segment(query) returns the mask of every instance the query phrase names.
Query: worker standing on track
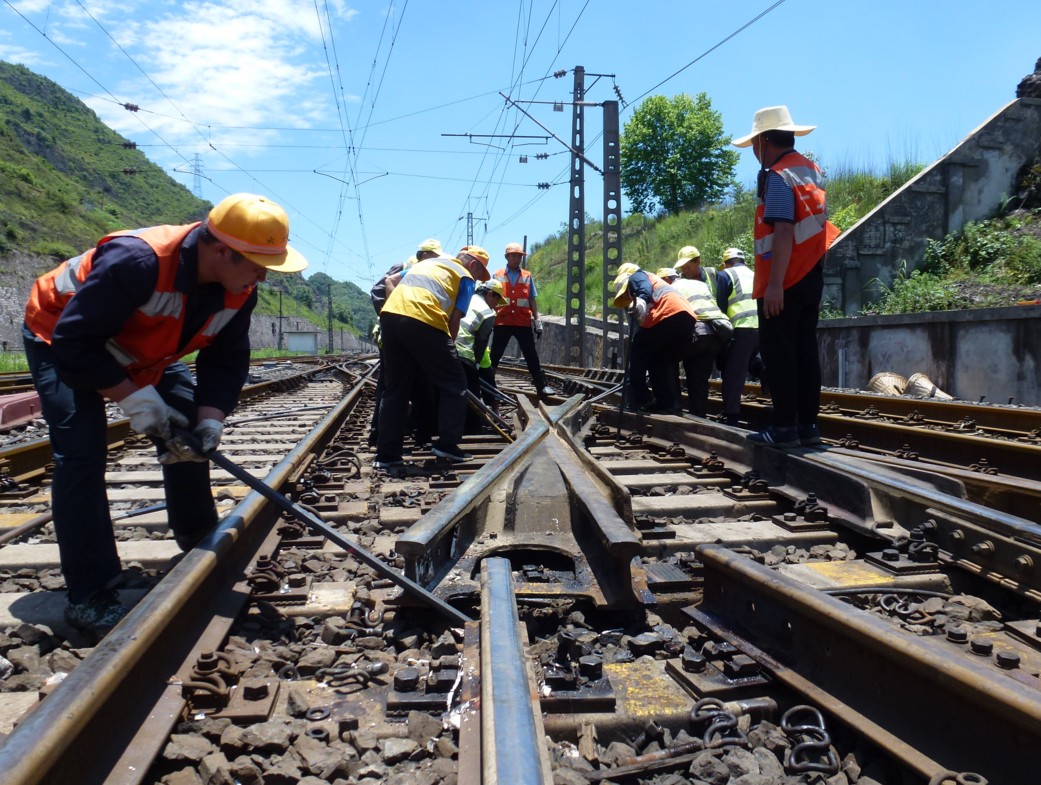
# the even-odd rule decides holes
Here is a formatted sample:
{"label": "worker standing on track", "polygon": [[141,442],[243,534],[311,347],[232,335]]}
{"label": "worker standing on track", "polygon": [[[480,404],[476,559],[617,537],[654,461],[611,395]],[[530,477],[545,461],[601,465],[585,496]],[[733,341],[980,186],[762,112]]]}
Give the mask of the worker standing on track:
{"label": "worker standing on track", "polygon": [[[430,238],[420,243],[414,256],[402,263],[396,263],[374,284],[370,291],[370,300],[376,312],[377,320],[373,330],[373,337],[379,348],[382,362],[382,336],[378,317],[386,301],[402,274],[418,261],[439,256],[442,252],[442,245],[438,239]],[[420,375],[415,378],[411,397],[412,405],[408,412],[408,418],[416,432],[416,443],[424,443],[430,440],[430,432],[428,424],[432,422],[434,417],[434,394],[424,376]],[[378,441],[378,426],[379,410],[384,388],[382,372],[377,380],[375,395],[375,404],[368,439],[369,448],[375,447]]]}
{"label": "worker standing on track", "polygon": [[[471,300],[468,311],[461,321],[456,343],[457,352],[466,374],[468,390],[480,400],[484,400],[481,387],[480,366],[483,362],[489,347],[496,321],[496,310],[504,301],[502,282],[493,279],[476,285],[475,295]],[[473,432],[480,431],[482,422],[473,410],[468,408],[467,423],[467,430]]]}
{"label": "worker standing on track", "polygon": [[[630,386],[628,402],[632,410],[679,414],[678,385],[673,376],[674,364],[693,340],[696,318],[693,308],[679,292],[656,276],[643,271],[635,263],[624,263],[619,268],[612,285],[615,294],[612,302],[615,307],[627,309],[630,318],[637,326],[630,345],[628,374]],[[646,379],[649,375],[655,399],[651,401]]]}
{"label": "worker standing on track", "polygon": [[373,466],[379,469],[394,469],[403,465],[404,419],[401,414],[406,410],[413,379],[423,372],[439,393],[438,412],[438,440],[431,449],[436,456],[454,462],[463,462],[471,458],[459,448],[466,415],[466,378],[454,344],[462,318],[468,309],[476,281],[489,281],[487,252],[477,246],[466,246],[455,258],[444,255],[418,262],[396,281],[380,314],[385,390],[380,408],[377,453]]}
{"label": "worker standing on track", "polygon": [[526,254],[522,245],[514,242],[507,245],[504,253],[508,266],[496,270],[493,277],[504,286],[505,305],[498,310],[491,352],[492,369],[496,371],[511,339],[515,338],[522,352],[537,393],[541,397],[557,394],[557,391],[547,386],[534,341],[542,336],[543,328],[538,310],[536,284],[529,270],[522,268],[522,262]]}
{"label": "worker standing on track", "polygon": [[[81,255],[67,261],[35,281],[26,309],[24,333],[26,356],[48,425],[54,460],[52,491],[53,519],[68,596],[64,619],[74,628],[103,635],[127,613],[114,586],[121,574],[104,479],[108,450],[105,399],[117,402],[136,432],[148,435],[156,445],[163,475],[169,526],[183,551],[194,547],[217,525],[218,517],[210,486],[209,462],[172,436],[172,427],[191,427],[207,452],[219,446],[225,417],[233,410],[249,371],[249,322],[257,299],[256,286],[271,271],[291,273],[305,270],[307,260],[288,246],[289,222],[284,210],[262,196],[235,193],[212,208],[205,222],[113,233]],[[197,384],[180,357],[197,350]]]}
{"label": "worker standing on track", "polygon": [[718,307],[725,312],[733,327],[732,339],[721,356],[723,409],[721,422],[734,427],[739,424],[741,399],[751,360],[759,349],[758,312],[752,296],[754,273],[745,263],[745,253],[740,249],[731,247],[724,251],[722,259],[724,268],[717,276],[717,286],[716,299]]}
{"label": "worker standing on track", "polygon": [[756,111],[751,133],[733,142],[736,147],[751,147],[762,167],[758,180],[758,200],[754,227],[755,263],[752,297],[757,301],[760,347],[773,403],[772,425],[764,431],[749,435],[750,441],[782,447],[820,444],[817,420],[820,405],[821,373],[816,331],[823,290],[823,264],[827,249],[839,232],[828,220],[824,176],[817,165],[794,149],[794,137],[808,134],[816,127],[795,125],[786,106],[773,106]]}

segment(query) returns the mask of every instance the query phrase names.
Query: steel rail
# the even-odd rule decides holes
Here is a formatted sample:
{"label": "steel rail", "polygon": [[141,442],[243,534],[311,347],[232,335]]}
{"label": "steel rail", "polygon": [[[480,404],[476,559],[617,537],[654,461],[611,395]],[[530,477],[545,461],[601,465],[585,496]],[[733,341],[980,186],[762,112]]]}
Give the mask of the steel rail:
{"label": "steel rail", "polygon": [[[199,654],[197,641],[213,618],[224,619],[228,627],[248,598],[248,589],[239,583],[258,546],[278,520],[277,510],[256,492],[248,494],[204,541],[185,556],[156,587],[152,589],[55,690],[13,730],[0,747],[0,785],[28,785],[75,782],[79,785],[138,782],[147,772],[148,763],[167,741],[167,734],[180,709],[179,690],[167,684],[172,674],[185,671]],[[347,417],[360,394],[360,385],[344,399],[268,473],[264,482],[278,488],[305,470],[322,444]],[[145,762],[138,772],[130,771],[123,761],[125,755]],[[141,746],[152,745],[151,752],[142,751]]]}
{"label": "steel rail", "polygon": [[482,785],[505,783],[512,785],[546,785],[554,781],[546,747],[537,686],[517,610],[511,563],[504,558],[487,558],[481,564],[481,597],[480,640]]}
{"label": "steel rail", "polygon": [[874,723],[951,770],[975,771],[992,782],[1021,782],[1027,753],[1041,745],[1041,691],[1027,688],[1012,673],[957,655],[946,641],[912,635],[875,616],[801,584],[721,546],[699,546],[697,553],[705,567],[705,592],[700,612],[718,621],[848,705],[854,706]]}

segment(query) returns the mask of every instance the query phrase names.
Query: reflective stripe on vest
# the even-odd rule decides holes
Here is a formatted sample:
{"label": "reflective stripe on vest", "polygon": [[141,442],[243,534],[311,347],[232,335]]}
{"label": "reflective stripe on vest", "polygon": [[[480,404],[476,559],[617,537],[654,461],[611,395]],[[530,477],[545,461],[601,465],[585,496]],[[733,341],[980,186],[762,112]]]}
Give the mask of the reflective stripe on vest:
{"label": "reflective stripe on vest", "polygon": [[397,314],[413,318],[451,335],[449,328],[449,317],[454,310],[461,280],[472,277],[464,267],[450,257],[436,257],[416,263],[403,276],[388,298],[381,312]]}
{"label": "reflective stripe on vest", "polygon": [[696,318],[694,308],[679,291],[656,276],[650,273],[646,274],[652,285],[652,301],[649,305],[649,310],[646,322],[640,326],[644,329],[650,329],[666,319],[679,313],[687,313]]}
{"label": "reflective stripe on vest", "polygon": [[727,303],[727,316],[735,328],[758,328],[758,318],[757,309],[751,293],[753,288],[754,272],[745,265],[741,264],[726,269],[724,273],[730,279],[731,289]]}
{"label": "reflective stripe on vest", "polygon": [[702,281],[690,279],[677,279],[672,285],[692,306],[698,321],[709,321],[727,318],[716,304],[715,299],[706,283]]}
{"label": "reflective stripe on vest", "polygon": [[[828,225],[823,173],[814,163],[799,153],[793,151],[782,156],[770,169],[778,174],[792,190],[794,198],[794,235],[791,255],[782,286],[788,288],[803,278],[825,254],[831,233],[825,229]],[[756,264],[754,273],[753,298],[758,299],[762,297],[769,281],[772,258],[774,226],[763,221],[765,206],[762,202],[757,206],[754,231]]]}
{"label": "reflective stripe on vest", "polygon": [[475,336],[479,331],[483,323],[489,318],[495,319],[496,315],[494,310],[488,306],[484,298],[478,295],[472,298],[469,310],[460,323],[460,327],[456,341],[456,348],[459,358],[476,365],[476,359],[474,353],[474,344]]}
{"label": "reflective stripe on vest", "polygon": [[65,262],[35,282],[26,311],[26,325],[39,337],[50,344],[54,328],[63,310],[90,274],[95,253],[105,243],[119,237],[135,236],[147,243],[155,254],[159,265],[155,290],[146,302],[137,308],[118,333],[106,340],[106,348],[138,386],[156,384],[167,366],[186,355],[210,345],[217,333],[227,325],[252,295],[253,287],[242,293],[224,293],[224,308],[211,316],[183,347],[179,347],[185,313],[186,295],[175,288],[182,243],[199,224],[181,226],[161,226],[111,234],[101,239],[95,248]]}
{"label": "reflective stripe on vest", "polygon": [[530,309],[530,302],[532,277],[530,271],[523,268],[518,269],[519,275],[515,284],[511,282],[507,272],[508,268],[501,268],[495,272],[494,279],[502,283],[504,288],[505,304],[496,311],[496,326],[532,326],[532,313]]}

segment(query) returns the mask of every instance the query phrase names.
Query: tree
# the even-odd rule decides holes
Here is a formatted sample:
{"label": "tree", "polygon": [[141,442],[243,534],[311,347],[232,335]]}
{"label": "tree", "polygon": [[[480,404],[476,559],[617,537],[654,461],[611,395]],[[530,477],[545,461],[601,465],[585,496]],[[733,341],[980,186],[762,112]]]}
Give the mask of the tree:
{"label": "tree", "polygon": [[660,208],[670,214],[685,208],[696,208],[721,199],[734,180],[734,173],[740,154],[729,147],[731,137],[724,135],[721,114],[712,110],[710,99],[703,92],[694,97],[682,93],[671,99],[662,96],[652,96],[641,103],[624,127],[620,142],[620,175],[622,187],[634,213],[654,213]]}

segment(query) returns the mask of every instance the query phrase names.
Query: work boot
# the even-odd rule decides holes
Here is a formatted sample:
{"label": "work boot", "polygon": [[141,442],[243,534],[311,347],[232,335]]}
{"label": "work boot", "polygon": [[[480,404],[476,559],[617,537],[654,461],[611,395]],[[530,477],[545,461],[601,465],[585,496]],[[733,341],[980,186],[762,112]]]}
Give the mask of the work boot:
{"label": "work boot", "polygon": [[63,611],[66,623],[78,630],[101,637],[107,634],[129,612],[129,608],[120,602],[118,592],[113,589],[106,587],[95,592],[81,603],[68,603]]}

